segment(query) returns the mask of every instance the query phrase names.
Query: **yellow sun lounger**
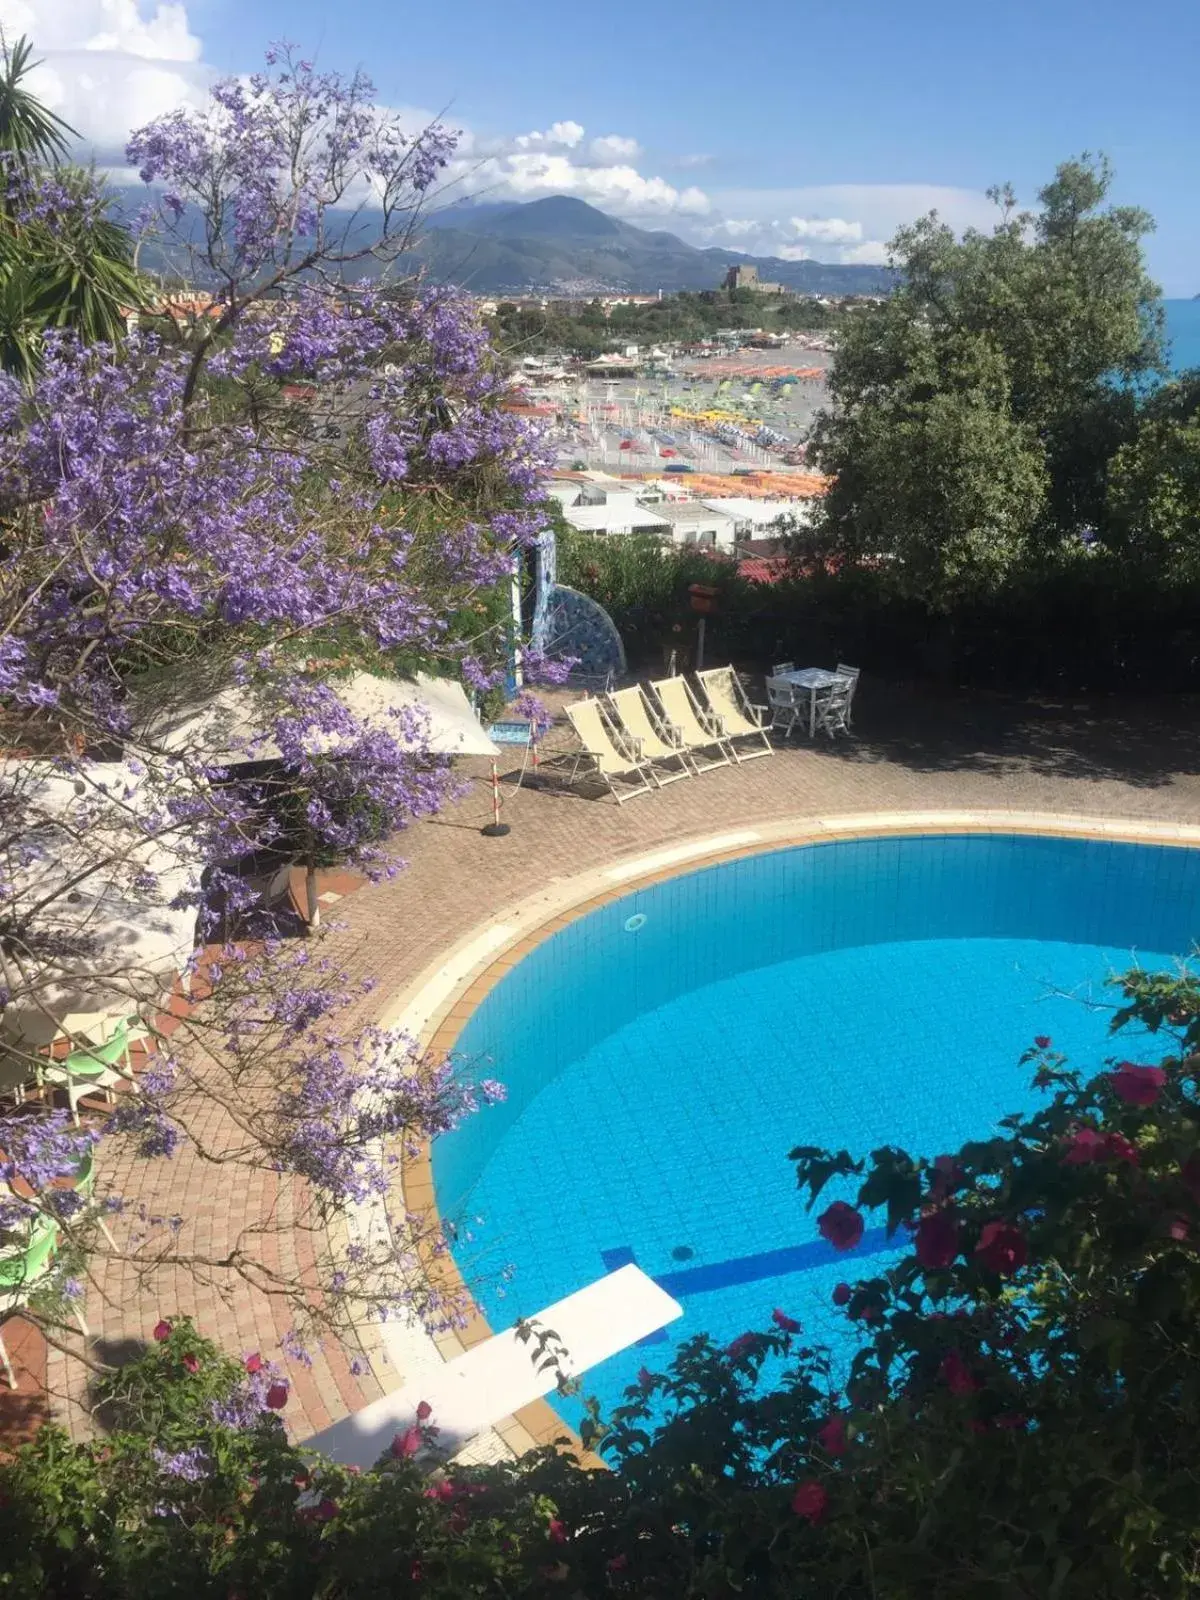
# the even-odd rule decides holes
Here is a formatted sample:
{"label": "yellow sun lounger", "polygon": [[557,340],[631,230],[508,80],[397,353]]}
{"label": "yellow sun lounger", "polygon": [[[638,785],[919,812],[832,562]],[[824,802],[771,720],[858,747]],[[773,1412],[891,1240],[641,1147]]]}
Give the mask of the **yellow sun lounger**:
{"label": "yellow sun lounger", "polygon": [[649,686],[657,699],[666,720],[679,733],[688,749],[697,772],[729,764],[733,757],[732,747],[725,740],[711,714],[702,710],[685,678],[678,676],[652,682]]}
{"label": "yellow sun lounger", "polygon": [[732,744],[736,760],[741,761],[775,753],[768,737],[767,708],[751,704],[735,672],[729,667],[711,669],[696,674],[696,681],[710,711],[718,719],[721,732],[727,741],[747,741],[742,744]]}
{"label": "yellow sun lounger", "polygon": [[639,794],[653,792],[653,768],[633,744],[628,754],[619,744],[603,718],[599,700],[586,699],[565,707],[567,717],[580,741],[582,749],[563,758],[574,763],[568,782],[574,784],[584,763],[590,763],[590,774],[604,782],[619,804]]}
{"label": "yellow sun lounger", "polygon": [[639,755],[652,764],[655,780],[661,785],[692,774],[692,767],[681,736],[659,717],[649,703],[640,684],[607,694],[606,703],[611,715]]}

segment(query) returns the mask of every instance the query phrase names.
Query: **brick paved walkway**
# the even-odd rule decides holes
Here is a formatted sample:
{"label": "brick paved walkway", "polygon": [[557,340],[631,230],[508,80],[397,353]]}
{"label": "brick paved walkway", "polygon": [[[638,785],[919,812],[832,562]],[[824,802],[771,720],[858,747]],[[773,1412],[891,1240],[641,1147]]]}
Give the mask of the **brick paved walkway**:
{"label": "brick paved walkway", "polygon": [[[480,783],[436,820],[418,825],[400,841],[408,869],[390,883],[363,887],[329,910],[344,926],[329,936],[328,952],[357,977],[376,976],[379,988],[361,1006],[363,1017],[380,1015],[421,968],[485,917],[552,880],[622,855],[701,833],[789,816],[863,811],[1002,808],[1200,823],[1200,703],[1015,705],[996,700],[930,702],[884,691],[864,680],[855,741],[786,750],[769,759],[709,772],[623,806],[544,788],[523,788],[505,807],[513,831],[502,840],[481,837],[490,802]],[[305,1234],[292,1226],[303,1201],[297,1184],[208,1164],[185,1149],[171,1163],[133,1163],[113,1176],[114,1186],[156,1215],[182,1214],[188,1247],[218,1258],[229,1248],[241,1227],[264,1218],[281,1265],[302,1272],[309,1263]],[[102,1353],[113,1354],[146,1336],[163,1307],[194,1314],[201,1328],[234,1353],[255,1349],[274,1355],[288,1316],[247,1284],[215,1270],[203,1285],[168,1267],[144,1281],[114,1266],[89,1295],[87,1313]],[[343,1351],[325,1350],[309,1372],[291,1367],[294,1390],[287,1420],[301,1439],[399,1382],[399,1375],[380,1368],[375,1378],[353,1378]],[[77,1430],[87,1427],[81,1368],[51,1351],[47,1379],[58,1410]]]}

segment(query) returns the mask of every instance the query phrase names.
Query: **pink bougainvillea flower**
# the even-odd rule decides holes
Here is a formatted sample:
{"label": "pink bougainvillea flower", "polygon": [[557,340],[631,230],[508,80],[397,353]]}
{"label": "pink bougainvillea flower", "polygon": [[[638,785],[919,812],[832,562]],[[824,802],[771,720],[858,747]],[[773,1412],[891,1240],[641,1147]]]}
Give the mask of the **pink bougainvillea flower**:
{"label": "pink bougainvillea flower", "polygon": [[829,1496],[823,1485],[814,1479],[809,1479],[799,1484],[796,1488],[791,1501],[791,1508],[794,1513],[815,1524],[823,1519],[828,1510]]}
{"label": "pink bougainvillea flower", "polygon": [[418,1405],[416,1409],[416,1417],[419,1422],[426,1422],[432,1414],[432,1406],[428,1402],[423,1400]]}
{"label": "pink bougainvillea flower", "polygon": [[454,1487],[448,1480],[442,1479],[426,1488],[423,1492],[423,1497],[429,1499],[442,1502],[448,1502],[454,1499]]}
{"label": "pink bougainvillea flower", "polygon": [[260,1353],[256,1352],[248,1356],[243,1363],[245,1371],[249,1374],[253,1375],[262,1370],[264,1364]]}
{"label": "pink bougainvillea flower", "polygon": [[1040,1050],[1047,1050],[1051,1045],[1052,1041],[1050,1036],[1042,1034],[1035,1036],[1034,1041],[1035,1046]]}
{"label": "pink bougainvillea flower", "polygon": [[984,1225],[975,1253],[977,1258],[985,1268],[1002,1276],[1009,1276],[1024,1266],[1028,1258],[1028,1245],[1024,1234],[1013,1224],[1003,1221],[994,1221]]}
{"label": "pink bougainvillea flower", "polygon": [[1108,1158],[1123,1161],[1133,1165],[1140,1165],[1140,1154],[1137,1147],[1124,1135],[1118,1132],[1110,1132],[1104,1136],[1105,1153]]}
{"label": "pink bougainvillea flower", "polygon": [[915,1239],[915,1251],[920,1264],[927,1269],[948,1267],[958,1253],[958,1226],[952,1212],[942,1210],[923,1216],[917,1224]]}
{"label": "pink bougainvillea flower", "polygon": [[410,1569],[410,1580],[415,1583],[422,1581],[423,1573],[422,1562],[418,1559],[411,1562]]}
{"label": "pink bougainvillea flower", "polygon": [[614,1572],[625,1570],[628,1565],[628,1556],[624,1553],[620,1553],[606,1561],[606,1570]]}
{"label": "pink bougainvillea flower", "polygon": [[963,1173],[960,1165],[951,1155],[940,1155],[935,1159],[930,1184],[930,1195],[935,1200],[944,1200],[962,1179]]}
{"label": "pink bougainvillea flower", "polygon": [[833,1303],[838,1306],[845,1306],[850,1300],[852,1296],[851,1286],[844,1282],[836,1284],[831,1296]]}
{"label": "pink bougainvillea flower", "polygon": [[1091,1127],[1079,1127],[1071,1133],[1063,1158],[1065,1164],[1074,1165],[1087,1164],[1101,1159],[1104,1152],[1104,1136]]}
{"label": "pink bougainvillea flower", "polygon": [[786,1334],[797,1334],[801,1332],[801,1326],[800,1322],[788,1315],[780,1309],[776,1308],[772,1313],[772,1322]]}
{"label": "pink bougainvillea flower", "polygon": [[287,1382],[281,1380],[274,1383],[268,1388],[265,1398],[265,1403],[268,1408],[274,1410],[281,1410],[286,1406],[289,1395],[289,1386]]}
{"label": "pink bougainvillea flower", "polygon": [[193,1353],[185,1353],[181,1359],[183,1367],[190,1373],[195,1373],[199,1371],[200,1365],[198,1357]]}
{"label": "pink bougainvillea flower", "polygon": [[424,1441],[420,1427],[413,1425],[402,1433],[398,1432],[394,1437],[390,1449],[394,1459],[407,1459],[415,1455],[422,1447]]}
{"label": "pink bougainvillea flower", "polygon": [[845,1454],[848,1447],[848,1435],[846,1418],[835,1414],[827,1420],[817,1432],[816,1437],[824,1450],[831,1456],[837,1458]]}
{"label": "pink bougainvillea flower", "polygon": [[1178,1215],[1172,1215],[1165,1219],[1163,1231],[1167,1237],[1180,1241],[1187,1239],[1189,1235],[1189,1226],[1186,1219]]}
{"label": "pink bougainvillea flower", "polygon": [[835,1201],[818,1219],[819,1233],[837,1250],[847,1250],[853,1248],[860,1242],[864,1231],[864,1222],[860,1212],[843,1201]]}
{"label": "pink bougainvillea flower", "polygon": [[164,1342],[170,1335],[172,1331],[172,1323],[165,1319],[161,1319],[155,1326],[152,1332],[152,1336],[156,1342]]}
{"label": "pink bougainvillea flower", "polygon": [[963,1396],[973,1393],[981,1386],[980,1381],[972,1371],[963,1357],[958,1351],[949,1351],[943,1358],[938,1373],[954,1395]]}
{"label": "pink bougainvillea flower", "polygon": [[551,1542],[558,1544],[565,1543],[567,1538],[565,1526],[559,1518],[551,1518],[548,1527],[548,1536]]}
{"label": "pink bougainvillea flower", "polygon": [[330,1521],[338,1512],[339,1507],[337,1502],[328,1497],[323,1497],[312,1513],[314,1521]]}
{"label": "pink bougainvillea flower", "polygon": [[1131,1105],[1148,1106],[1154,1104],[1166,1080],[1164,1068],[1127,1062],[1119,1062],[1115,1071],[1108,1075],[1111,1086],[1120,1099]]}
{"label": "pink bougainvillea flower", "polygon": [[746,1332],[734,1339],[729,1345],[724,1352],[727,1358],[733,1361],[739,1360],[746,1354],[755,1348],[756,1342],[756,1335],[750,1332]]}

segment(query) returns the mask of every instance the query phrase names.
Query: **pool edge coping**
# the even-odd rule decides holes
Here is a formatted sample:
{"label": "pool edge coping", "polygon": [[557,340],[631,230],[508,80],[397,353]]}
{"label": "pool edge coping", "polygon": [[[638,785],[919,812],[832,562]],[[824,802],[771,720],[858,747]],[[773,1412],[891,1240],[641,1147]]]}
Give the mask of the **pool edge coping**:
{"label": "pool edge coping", "polygon": [[[1200,847],[1200,825],[1141,819],[1108,819],[1079,814],[996,810],[839,813],[828,817],[797,815],[736,830],[688,836],[674,844],[617,858],[574,874],[553,877],[547,885],[483,919],[420,972],[385,1010],[379,1025],[406,1034],[422,1052],[444,1057],[452,1052],[468,1020],[488,993],[531,951],[576,920],[641,888],[704,868],[780,849],[859,838],[967,833],[1010,834],[1193,848]],[[428,1277],[469,1307],[464,1328],[431,1336],[439,1355],[446,1362],[493,1335],[449,1250],[423,1260]],[[494,1430],[516,1455],[566,1436],[592,1466],[606,1464],[585,1453],[575,1433],[546,1400],[538,1400],[496,1425]],[[422,1213],[433,1227],[441,1225],[433,1185],[431,1153],[428,1142],[417,1157],[404,1160],[399,1181],[407,1211]]]}

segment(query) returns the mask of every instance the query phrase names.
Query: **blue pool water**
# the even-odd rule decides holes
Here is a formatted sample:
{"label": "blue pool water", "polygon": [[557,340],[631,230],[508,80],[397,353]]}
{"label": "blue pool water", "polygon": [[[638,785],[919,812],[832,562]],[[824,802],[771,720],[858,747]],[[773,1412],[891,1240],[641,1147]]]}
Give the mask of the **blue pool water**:
{"label": "blue pool water", "polygon": [[974,834],[824,843],[731,862],[652,886],[578,920],[540,946],[486,997],[459,1040],[462,1055],[508,1085],[508,1102],[480,1113],[434,1147],[438,1203],[460,1231],[455,1256],[494,1328],[533,1313],[631,1258],[680,1299],[685,1313],[659,1342],[623,1353],[590,1373],[584,1387],[612,1407],[641,1366],[664,1364],[677,1340],[705,1330],[723,1344],[783,1308],[844,1357],[851,1329],[829,1298],[835,1284],[880,1267],[891,1248],[869,1234],[857,1256],[833,1255],[803,1206],[786,1153],[798,1143],[865,1153],[886,1142],[932,1156],[989,1133],[1003,1115],[1039,1103],[1020,1058],[1035,1034],[1049,1034],[1076,1066],[1097,1071],[1111,1055],[1137,1057],[1141,1039],[1107,1033],[1116,996],[1106,979],[1136,964],[1160,969],[1189,956],[1200,921],[1200,851],[1074,840]]}

